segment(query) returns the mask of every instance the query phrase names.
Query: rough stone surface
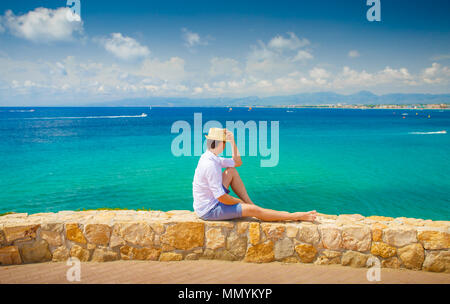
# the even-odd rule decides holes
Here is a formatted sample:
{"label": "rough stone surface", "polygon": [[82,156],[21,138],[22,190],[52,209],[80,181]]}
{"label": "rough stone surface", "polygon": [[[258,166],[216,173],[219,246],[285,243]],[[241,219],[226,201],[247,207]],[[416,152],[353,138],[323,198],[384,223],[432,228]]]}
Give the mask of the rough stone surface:
{"label": "rough stone surface", "polygon": [[317,254],[317,250],[313,245],[305,244],[300,244],[296,246],[295,245],[295,250],[299,257],[301,262],[305,263],[309,263],[313,262]]}
{"label": "rough stone surface", "polygon": [[344,227],[342,231],[342,247],[349,250],[358,251],[362,252],[370,250],[371,240],[371,231],[368,227],[362,226],[350,226],[348,227]]}
{"label": "rough stone surface", "polygon": [[96,248],[93,253],[92,258],[91,260],[94,262],[105,262],[117,260],[119,259],[119,255],[118,253],[111,250],[111,249],[100,247],[102,248]]}
{"label": "rough stone surface", "polygon": [[22,262],[20,255],[19,250],[17,246],[8,246],[6,247],[0,248],[0,266],[9,265],[21,264]]}
{"label": "rough stone surface", "polygon": [[447,251],[438,251],[428,252],[426,255],[423,265],[423,269],[427,271],[436,272],[443,272],[450,273],[450,250],[445,250]]}
{"label": "rough stone surface", "polygon": [[85,234],[88,241],[93,244],[106,246],[108,245],[111,233],[111,229],[108,225],[102,224],[88,224],[85,228]]}
{"label": "rough stone surface", "polygon": [[90,255],[90,254],[89,250],[85,249],[78,245],[73,245],[71,249],[70,250],[70,256],[73,257],[78,258],[81,262],[85,262],[89,261]]}
{"label": "rough stone surface", "polygon": [[171,252],[163,252],[160,256],[159,260],[162,261],[179,261],[183,259],[183,258],[182,254]]}
{"label": "rough stone surface", "polygon": [[24,263],[30,263],[43,262],[50,261],[52,258],[51,251],[50,253],[47,241],[43,240],[39,240],[32,244],[25,244],[20,250],[22,258]]}
{"label": "rough stone surface", "polygon": [[376,221],[392,221],[395,219],[391,217],[379,216],[368,216],[370,217],[366,217],[366,219],[370,219]]}
{"label": "rough stone surface", "polygon": [[298,238],[301,242],[315,245],[319,243],[320,241],[320,236],[319,231],[316,225],[308,224],[302,224],[298,229]]}
{"label": "rough stone surface", "polygon": [[322,243],[323,247],[327,249],[337,250],[341,248],[342,248],[342,241],[341,232],[339,228],[331,226],[320,226],[319,230],[321,235]]}
{"label": "rough stone surface", "polygon": [[31,240],[36,238],[36,232],[39,227],[39,225],[27,225],[23,226],[4,227],[3,231],[5,236],[6,242],[8,244],[13,242],[17,240],[26,241]]}
{"label": "rough stone surface", "polygon": [[47,261],[64,262],[71,256],[83,261],[105,261],[117,259],[130,260],[155,260],[168,261],[206,259],[255,262],[259,263],[277,261],[284,263],[312,263],[321,265],[340,264],[368,268],[368,259],[381,261],[381,267],[402,268],[439,272],[449,272],[450,221],[437,221],[399,217],[395,219],[375,216],[365,218],[356,214],[331,215],[319,214],[315,222],[264,222],[251,217],[226,221],[203,221],[193,212],[186,210],[159,211],[109,210],[91,210],[82,212],[62,211],[57,213],[15,214],[0,216],[0,265]]}
{"label": "rough stone surface", "polygon": [[225,236],[222,232],[220,228],[210,228],[206,233],[206,248],[215,249],[221,248],[225,247]]}
{"label": "rough stone surface", "polygon": [[250,244],[255,245],[259,243],[260,241],[260,225],[261,224],[252,222],[252,223],[249,224],[249,238]]}
{"label": "rough stone surface", "polygon": [[267,223],[263,223],[262,222],[261,227],[267,238],[268,239],[275,242],[276,241],[282,238],[286,229],[287,228],[283,225],[279,224]]}
{"label": "rough stone surface", "polygon": [[288,257],[293,255],[294,253],[294,245],[291,239],[287,238],[285,238],[276,242],[275,241],[274,251],[275,259],[277,260],[281,260]]}
{"label": "rough stone surface", "polygon": [[390,228],[384,229],[383,234],[383,242],[384,242],[392,246],[400,247],[417,242],[416,231],[417,230],[413,229],[396,227],[394,228]]}
{"label": "rough stone surface", "polygon": [[343,253],[341,263],[342,261],[342,265],[346,266],[357,267],[364,267],[368,266],[366,264],[369,257],[369,255],[354,251],[347,251]]}
{"label": "rough stone surface", "polygon": [[424,248],[426,249],[430,249],[434,250],[439,249],[445,249],[450,248],[450,233],[443,232],[439,231],[422,231],[418,232],[418,240],[422,243]]}
{"label": "rough stone surface", "polygon": [[388,226],[384,224],[380,223],[377,222],[377,223],[372,224],[371,228],[372,230],[372,241],[376,242],[380,242],[382,241],[383,229],[388,228]]}
{"label": "rough stone surface", "polygon": [[398,249],[398,255],[405,266],[406,268],[416,270],[420,270],[424,261],[425,256],[424,253],[424,249],[422,245],[417,243],[415,244],[408,245],[406,246]]}
{"label": "rough stone surface", "polygon": [[52,231],[41,231],[40,234],[41,238],[47,241],[49,245],[54,246],[61,246],[63,242],[63,240],[60,232]]}
{"label": "rough stone surface", "polygon": [[261,263],[265,263],[274,261],[275,257],[274,252],[274,246],[272,241],[267,241],[267,242],[255,245],[248,248],[245,258],[245,261],[248,262]]}
{"label": "rough stone surface", "polygon": [[401,267],[401,260],[396,257],[392,257],[385,260],[382,260],[381,265],[385,268],[392,268],[397,269]]}
{"label": "rough stone surface", "polygon": [[111,238],[111,242],[110,246],[113,247],[120,245],[123,245],[127,243],[144,247],[153,245],[153,239],[154,233],[148,223],[138,222],[131,223],[129,222],[122,222],[114,225]]}
{"label": "rough stone surface", "polygon": [[120,253],[121,259],[126,260],[151,260],[155,261],[159,258],[161,251],[161,249],[157,248],[139,248],[131,247],[127,245],[120,247]]}
{"label": "rough stone surface", "polygon": [[78,224],[74,223],[69,223],[67,224],[66,225],[66,239],[72,241],[82,244],[86,244],[87,243],[86,239],[83,234],[83,233],[79,227]]}
{"label": "rough stone surface", "polygon": [[341,264],[341,259],[342,253],[338,251],[326,250],[324,250],[314,263],[315,264],[320,265],[324,265]]}
{"label": "rough stone surface", "polygon": [[236,231],[239,235],[240,234],[246,233],[249,226],[249,223],[247,222],[237,222],[236,227]]}
{"label": "rough stone surface", "polygon": [[165,234],[161,236],[161,242],[169,245],[175,248],[184,250],[188,250],[197,247],[202,247],[204,244],[204,223],[188,222],[181,222],[167,227]]}
{"label": "rough stone surface", "polygon": [[233,232],[232,234],[231,232],[227,239],[226,249],[232,254],[236,257],[240,259],[244,257],[247,250],[247,236],[238,234]]}
{"label": "rough stone surface", "polygon": [[394,247],[384,243],[380,242],[373,242],[372,245],[371,249],[371,253],[374,255],[384,257],[382,258],[387,258],[395,256],[397,253],[397,249]]}
{"label": "rough stone surface", "polygon": [[53,251],[52,256],[52,261],[55,262],[65,262],[69,257],[70,256],[69,251],[65,246],[60,246]]}

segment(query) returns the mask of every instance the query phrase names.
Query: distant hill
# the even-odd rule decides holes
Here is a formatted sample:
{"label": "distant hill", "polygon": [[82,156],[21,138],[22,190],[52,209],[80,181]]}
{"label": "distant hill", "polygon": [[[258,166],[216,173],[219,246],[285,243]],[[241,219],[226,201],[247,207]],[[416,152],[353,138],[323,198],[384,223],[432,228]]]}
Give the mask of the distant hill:
{"label": "distant hill", "polygon": [[178,107],[183,106],[270,106],[293,105],[307,105],[344,104],[356,104],[360,105],[377,104],[429,104],[450,103],[450,94],[407,94],[399,93],[380,95],[376,95],[369,91],[361,91],[355,94],[345,95],[332,92],[303,93],[294,95],[265,97],[250,96],[241,98],[201,98],[203,99],[164,97],[155,97],[132,99],[127,99],[105,102],[84,104],[84,106],[174,106]]}

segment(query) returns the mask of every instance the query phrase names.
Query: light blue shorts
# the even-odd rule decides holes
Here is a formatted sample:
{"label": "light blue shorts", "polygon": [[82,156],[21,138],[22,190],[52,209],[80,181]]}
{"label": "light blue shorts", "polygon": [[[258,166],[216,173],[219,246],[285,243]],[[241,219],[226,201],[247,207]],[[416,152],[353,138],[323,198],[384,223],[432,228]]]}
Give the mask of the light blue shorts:
{"label": "light blue shorts", "polygon": [[[226,220],[243,217],[242,216],[242,208],[241,203],[236,204],[232,205],[227,205],[220,202],[218,202],[218,204],[209,211],[205,215],[201,217],[201,219],[206,220]],[[230,191],[224,187],[226,193],[229,193]]]}

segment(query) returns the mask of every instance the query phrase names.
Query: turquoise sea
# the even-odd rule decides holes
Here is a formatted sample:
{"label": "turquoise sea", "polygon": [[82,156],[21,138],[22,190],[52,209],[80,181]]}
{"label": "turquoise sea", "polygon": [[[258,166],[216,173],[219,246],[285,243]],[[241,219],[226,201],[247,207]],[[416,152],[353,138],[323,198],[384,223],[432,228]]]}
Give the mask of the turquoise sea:
{"label": "turquoise sea", "polygon": [[171,154],[171,144],[176,135],[171,133],[171,125],[179,119],[193,123],[194,113],[202,113],[204,122],[209,120],[228,121],[279,121],[279,164],[274,167],[260,167],[260,157],[245,156],[239,171],[254,202],[263,207],[291,211],[315,210],[330,214],[357,213],[367,216],[371,215],[400,216],[439,220],[450,220],[450,134],[438,131],[450,131],[450,111],[426,110],[293,109],[254,108],[250,111],[246,108],[198,108],[125,108],[61,107],[11,108],[1,107],[0,112],[0,213],[11,211],[33,213],[106,207],[117,208],[147,208],[159,210],[185,209],[192,210],[192,179],[199,156],[176,157]]}

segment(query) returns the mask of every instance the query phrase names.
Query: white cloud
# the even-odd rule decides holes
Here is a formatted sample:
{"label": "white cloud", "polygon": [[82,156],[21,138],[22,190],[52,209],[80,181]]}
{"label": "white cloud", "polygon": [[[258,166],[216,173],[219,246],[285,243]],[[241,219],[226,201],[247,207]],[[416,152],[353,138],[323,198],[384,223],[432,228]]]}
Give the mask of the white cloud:
{"label": "white cloud", "polygon": [[248,74],[257,77],[261,76],[262,77],[281,77],[298,69],[305,61],[313,59],[313,56],[309,50],[301,49],[305,46],[311,44],[306,38],[300,39],[293,33],[288,33],[288,38],[278,35],[271,39],[267,45],[259,40],[257,45],[252,47],[252,51],[248,54],[245,69]]}
{"label": "white cloud", "polygon": [[149,49],[145,46],[142,46],[139,42],[134,39],[130,37],[124,36],[120,33],[112,33],[110,38],[102,39],[101,42],[106,50],[115,56],[121,59],[126,60],[132,60],[144,57],[147,57],[150,53]]}
{"label": "white cloud", "polygon": [[348,57],[353,58],[360,57],[360,53],[356,50],[351,50],[350,52],[349,50]]}
{"label": "white cloud", "polygon": [[293,59],[294,63],[296,61],[303,61],[313,59],[313,55],[312,54],[308,52],[303,50],[299,50],[296,55]]}
{"label": "white cloud", "polygon": [[40,7],[23,15],[16,16],[11,10],[7,10],[3,18],[3,26],[12,34],[18,37],[35,42],[41,42],[45,43],[55,41],[68,41],[73,39],[75,33],[82,33],[83,29],[81,20],[74,20],[67,17],[71,12],[69,8],[63,7],[54,10]]}
{"label": "white cloud", "polygon": [[295,50],[310,44],[310,43],[307,39],[303,38],[304,39],[299,39],[294,33],[290,32],[288,32],[288,38],[284,38],[283,36],[279,35],[271,39],[268,45],[270,48],[275,49],[284,49]]}
{"label": "white cloud", "polygon": [[446,66],[441,66],[440,64],[436,63],[432,63],[431,67],[425,69],[422,74],[422,78],[425,83],[430,84],[437,84],[450,83],[450,68]]}
{"label": "white cloud", "polygon": [[182,37],[185,42],[185,46],[189,48],[190,48],[194,47],[198,45],[207,45],[208,43],[205,39],[201,38],[199,34],[191,31],[190,30],[186,28],[183,28],[181,29],[182,33]]}
{"label": "white cloud", "polygon": [[237,60],[230,58],[223,58],[215,57],[211,59],[210,64],[211,64],[209,74],[214,77],[215,76],[219,76],[230,77],[239,76],[242,74],[242,70],[239,67],[239,63]]}

